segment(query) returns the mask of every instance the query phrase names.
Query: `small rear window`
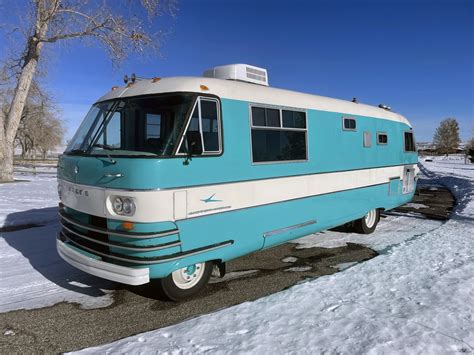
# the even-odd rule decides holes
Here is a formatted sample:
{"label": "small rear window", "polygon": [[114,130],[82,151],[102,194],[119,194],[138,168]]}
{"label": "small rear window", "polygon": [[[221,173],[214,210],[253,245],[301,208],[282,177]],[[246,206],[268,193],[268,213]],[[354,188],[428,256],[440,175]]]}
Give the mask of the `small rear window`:
{"label": "small rear window", "polygon": [[354,118],[350,118],[344,117],[343,120],[343,128],[344,130],[348,130],[355,131],[356,129],[356,121]]}
{"label": "small rear window", "polygon": [[388,144],[388,135],[386,133],[382,132],[378,132],[377,135],[377,144],[381,145],[385,145]]}
{"label": "small rear window", "polygon": [[405,150],[407,152],[415,152],[416,150],[416,149],[412,132],[404,132],[404,136]]}

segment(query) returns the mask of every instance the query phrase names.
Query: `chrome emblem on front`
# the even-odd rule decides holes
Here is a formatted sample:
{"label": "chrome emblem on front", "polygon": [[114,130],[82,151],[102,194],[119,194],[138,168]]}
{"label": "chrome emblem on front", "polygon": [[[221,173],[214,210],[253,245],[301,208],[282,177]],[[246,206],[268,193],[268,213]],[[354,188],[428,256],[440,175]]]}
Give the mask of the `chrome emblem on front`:
{"label": "chrome emblem on front", "polygon": [[76,195],[82,196],[89,197],[89,191],[73,187],[74,186],[69,186],[68,188],[68,192],[72,193]]}
{"label": "chrome emblem on front", "polygon": [[76,165],[74,169],[74,173],[77,174],[78,174],[79,170],[79,167]]}

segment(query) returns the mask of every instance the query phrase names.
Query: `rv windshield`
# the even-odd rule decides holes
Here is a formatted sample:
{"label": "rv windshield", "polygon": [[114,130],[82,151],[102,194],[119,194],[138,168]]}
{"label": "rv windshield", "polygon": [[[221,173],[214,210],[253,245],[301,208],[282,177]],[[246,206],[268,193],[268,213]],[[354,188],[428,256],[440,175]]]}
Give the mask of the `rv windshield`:
{"label": "rv windshield", "polygon": [[180,136],[188,113],[195,98],[194,94],[175,94],[168,95],[128,98],[103,102],[93,106],[85,118],[64,152],[68,154],[115,155],[136,155],[167,156],[172,155],[174,149],[179,142]]}

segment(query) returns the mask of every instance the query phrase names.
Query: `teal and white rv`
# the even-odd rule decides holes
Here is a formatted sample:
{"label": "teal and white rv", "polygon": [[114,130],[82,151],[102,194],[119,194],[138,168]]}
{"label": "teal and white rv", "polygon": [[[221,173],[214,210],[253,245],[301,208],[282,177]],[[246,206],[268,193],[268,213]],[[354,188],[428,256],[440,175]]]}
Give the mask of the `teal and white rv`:
{"label": "teal and white rv", "polygon": [[383,105],[379,107],[269,87],[266,69],[241,64],[217,67],[206,72],[203,77],[177,77],[128,80],[124,87],[115,87],[93,105],[59,161],[58,172],[58,190],[61,200],[59,212],[62,227],[57,240],[57,249],[63,259],[77,268],[96,276],[130,285],[146,284],[153,278],[170,299],[179,300],[194,294],[206,284],[213,270],[223,275],[227,261],[313,233],[351,222],[355,230],[361,233],[371,233],[378,223],[380,211],[392,209],[411,200],[415,190],[417,167],[417,155],[411,126],[407,119]]}

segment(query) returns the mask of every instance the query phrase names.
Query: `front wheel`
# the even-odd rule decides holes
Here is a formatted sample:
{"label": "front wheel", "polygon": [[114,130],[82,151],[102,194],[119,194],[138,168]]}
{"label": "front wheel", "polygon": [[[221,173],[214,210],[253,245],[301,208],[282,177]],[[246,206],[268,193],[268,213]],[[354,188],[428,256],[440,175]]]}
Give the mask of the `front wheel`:
{"label": "front wheel", "polygon": [[166,297],[174,301],[180,301],[190,297],[199,292],[206,284],[208,282],[212,272],[212,262],[206,262],[204,263],[198,263],[177,270],[165,278],[161,279],[161,287]]}
{"label": "front wheel", "polygon": [[375,231],[375,230],[380,218],[380,214],[378,209],[371,209],[365,216],[360,219],[355,221],[354,224],[354,228],[357,233],[364,234],[369,234]]}

